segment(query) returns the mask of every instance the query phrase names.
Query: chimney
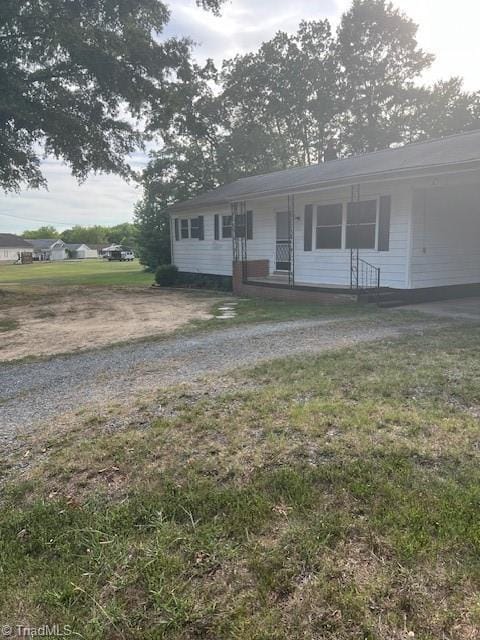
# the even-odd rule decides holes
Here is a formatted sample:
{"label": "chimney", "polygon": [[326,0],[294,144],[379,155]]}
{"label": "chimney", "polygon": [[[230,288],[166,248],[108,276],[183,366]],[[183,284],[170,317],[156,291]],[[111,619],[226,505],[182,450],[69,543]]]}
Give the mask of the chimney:
{"label": "chimney", "polygon": [[337,150],[334,142],[330,141],[324,151],[323,158],[323,162],[328,162],[334,160],[338,158]]}

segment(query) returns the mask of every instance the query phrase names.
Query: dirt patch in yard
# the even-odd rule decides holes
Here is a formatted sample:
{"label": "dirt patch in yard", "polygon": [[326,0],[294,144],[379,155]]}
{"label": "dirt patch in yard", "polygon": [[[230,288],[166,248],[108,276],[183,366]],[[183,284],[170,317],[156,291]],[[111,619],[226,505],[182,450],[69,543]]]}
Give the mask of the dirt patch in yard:
{"label": "dirt patch in yard", "polygon": [[121,288],[93,289],[80,288],[58,289],[47,288],[43,291],[36,290],[32,295],[16,291],[8,292],[0,302],[0,318],[13,329],[3,333],[0,342],[0,362],[31,356],[42,356],[106,346],[116,343],[149,336],[168,334],[192,321],[210,318],[213,304],[219,301],[218,297],[195,293]]}

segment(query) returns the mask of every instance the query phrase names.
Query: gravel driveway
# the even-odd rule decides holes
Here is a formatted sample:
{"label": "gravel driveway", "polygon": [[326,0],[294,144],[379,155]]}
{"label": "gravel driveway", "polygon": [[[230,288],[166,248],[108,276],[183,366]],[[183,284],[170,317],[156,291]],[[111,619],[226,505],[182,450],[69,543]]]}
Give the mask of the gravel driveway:
{"label": "gravel driveway", "polygon": [[250,325],[218,330],[188,338],[179,336],[164,341],[138,343],[110,348],[99,351],[54,357],[50,360],[31,363],[0,365],[0,443],[11,444],[17,434],[26,433],[38,423],[47,420],[54,420],[55,416],[97,402],[110,402],[143,390],[150,390],[185,381],[192,381],[205,374],[222,373],[228,370],[283,356],[304,353],[315,353],[356,343],[418,332],[432,324],[428,322],[406,323],[399,318],[398,324],[388,323],[382,325],[359,321],[333,319],[323,320],[308,320]]}

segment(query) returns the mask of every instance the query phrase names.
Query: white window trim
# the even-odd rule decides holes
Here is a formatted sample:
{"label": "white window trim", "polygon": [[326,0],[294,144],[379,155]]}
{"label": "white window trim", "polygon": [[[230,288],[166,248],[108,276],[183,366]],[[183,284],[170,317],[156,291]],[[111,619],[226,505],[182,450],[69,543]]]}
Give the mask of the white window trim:
{"label": "white window trim", "polygon": [[[191,240],[190,218],[189,218],[181,217],[183,218],[179,218],[179,240],[177,241],[184,241]],[[186,238],[182,236],[182,223],[183,219],[187,221],[187,229],[188,235]]]}
{"label": "white window trim", "polygon": [[[220,214],[219,225],[219,239],[223,241],[223,240],[228,241],[232,241],[233,231],[233,217],[232,215],[227,213],[228,214]],[[226,217],[230,217],[231,219],[231,226],[230,224],[231,231],[231,235],[229,236],[224,236],[223,233],[223,218]]]}
{"label": "white window trim", "polygon": [[[199,240],[199,236],[195,237],[196,238],[192,237],[192,221],[193,219],[197,219],[198,221],[198,216],[193,216],[188,219],[189,221],[189,240],[193,240],[197,241]],[[198,232],[200,235],[200,224],[198,224]]]}

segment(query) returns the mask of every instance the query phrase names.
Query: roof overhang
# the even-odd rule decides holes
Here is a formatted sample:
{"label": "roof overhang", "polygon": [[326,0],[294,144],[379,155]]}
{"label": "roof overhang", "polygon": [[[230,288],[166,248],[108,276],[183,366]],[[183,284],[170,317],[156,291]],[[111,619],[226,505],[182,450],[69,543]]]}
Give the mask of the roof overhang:
{"label": "roof overhang", "polygon": [[474,172],[480,170],[480,160],[418,167],[410,167],[393,171],[388,171],[354,175],[335,180],[316,181],[311,183],[287,188],[249,192],[238,192],[234,197],[197,203],[188,201],[173,205],[166,210],[170,214],[188,212],[214,206],[229,205],[233,202],[245,200],[254,200],[272,197],[280,197],[294,194],[328,190],[334,188],[361,184],[391,181],[401,181],[413,178],[417,179]]}

